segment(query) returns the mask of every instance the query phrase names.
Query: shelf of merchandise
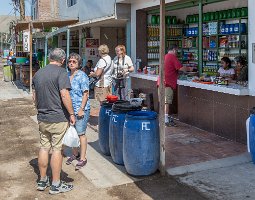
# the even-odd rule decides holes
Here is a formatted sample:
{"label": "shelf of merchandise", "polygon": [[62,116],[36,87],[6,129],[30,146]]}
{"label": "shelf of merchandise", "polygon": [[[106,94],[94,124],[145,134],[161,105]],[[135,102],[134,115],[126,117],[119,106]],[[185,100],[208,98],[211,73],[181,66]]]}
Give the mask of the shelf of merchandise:
{"label": "shelf of merchandise", "polygon": [[[159,64],[159,25],[154,25],[148,24],[147,27],[147,66],[157,69],[154,71],[158,72]],[[166,40],[165,38],[166,47],[165,51],[167,52],[167,50],[170,44],[175,44],[180,47],[182,46],[183,30],[183,25],[181,24],[175,24],[173,25],[166,25]]]}
{"label": "shelf of merchandise", "polygon": [[[201,60],[202,66],[200,66],[202,70],[199,72],[203,72],[204,67],[215,67],[219,68],[221,59],[224,54],[230,57],[231,61],[237,55],[244,55],[248,57],[248,31],[242,33],[242,23],[246,23],[246,30],[248,30],[248,17],[234,17],[236,18],[221,19],[206,21],[202,21],[202,24],[207,24],[213,22],[217,22],[217,29],[215,33],[209,34],[203,34],[201,38],[208,38],[204,47],[204,39],[203,40],[202,48],[203,56],[204,52],[208,51],[212,52],[214,59],[212,60],[205,59],[204,56],[198,58],[199,60],[194,60],[184,59],[184,54],[188,52],[197,54],[194,56],[198,56],[200,48],[199,47],[199,35],[186,35],[186,29],[191,28],[198,27],[201,22],[197,22],[178,24],[174,26],[183,27],[182,31],[182,35],[175,36],[177,35],[170,36],[166,34],[166,48],[169,41],[176,41],[179,45],[179,47],[181,43],[179,59],[183,64],[195,63],[199,63]],[[220,32],[221,24],[239,24],[239,29],[238,33],[224,33],[224,34]],[[225,37],[225,38],[229,39],[229,36],[240,36],[236,39],[232,38],[233,40],[226,43],[228,45],[236,45],[236,47],[220,47],[220,43],[221,39]],[[154,59],[148,59],[148,65],[152,63],[159,63],[159,59],[158,58]],[[147,47],[148,51],[150,49],[159,53],[159,46],[153,47]],[[216,46],[210,47],[210,41],[214,40]],[[190,44],[197,44],[194,46],[186,47]],[[153,37],[159,39],[159,34]],[[184,41],[189,39],[194,41]],[[149,25],[146,27],[154,27]],[[147,37],[149,40],[150,36]],[[215,57],[215,52],[216,54],[216,60]]]}

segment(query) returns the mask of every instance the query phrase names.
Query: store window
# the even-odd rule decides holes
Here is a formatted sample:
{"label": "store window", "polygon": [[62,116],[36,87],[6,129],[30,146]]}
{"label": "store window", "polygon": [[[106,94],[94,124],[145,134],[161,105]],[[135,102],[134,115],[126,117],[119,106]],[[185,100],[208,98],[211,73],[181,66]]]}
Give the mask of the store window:
{"label": "store window", "polygon": [[77,2],[77,0],[67,0],[67,6],[70,7],[76,4]]}

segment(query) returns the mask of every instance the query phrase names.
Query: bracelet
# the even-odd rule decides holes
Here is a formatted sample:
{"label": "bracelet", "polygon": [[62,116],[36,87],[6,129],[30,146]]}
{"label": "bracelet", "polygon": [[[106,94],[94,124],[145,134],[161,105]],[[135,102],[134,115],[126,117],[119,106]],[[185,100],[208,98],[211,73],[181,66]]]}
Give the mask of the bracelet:
{"label": "bracelet", "polygon": [[74,113],[71,113],[70,116],[75,115]]}

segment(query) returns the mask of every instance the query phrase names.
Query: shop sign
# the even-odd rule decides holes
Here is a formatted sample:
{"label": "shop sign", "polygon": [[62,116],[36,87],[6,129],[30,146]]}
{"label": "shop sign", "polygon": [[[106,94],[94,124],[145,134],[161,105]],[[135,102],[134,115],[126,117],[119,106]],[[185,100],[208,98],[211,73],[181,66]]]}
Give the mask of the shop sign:
{"label": "shop sign", "polygon": [[23,52],[30,52],[30,44],[29,46],[30,38],[30,33],[28,32],[23,32]]}

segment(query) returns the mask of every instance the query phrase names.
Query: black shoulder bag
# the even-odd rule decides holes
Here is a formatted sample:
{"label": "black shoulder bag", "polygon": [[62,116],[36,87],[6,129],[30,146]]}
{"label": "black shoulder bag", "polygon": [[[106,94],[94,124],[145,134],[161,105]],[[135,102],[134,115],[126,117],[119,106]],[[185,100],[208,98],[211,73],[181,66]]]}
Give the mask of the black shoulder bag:
{"label": "black shoulder bag", "polygon": [[105,61],[106,65],[104,68],[104,70],[100,76],[98,77],[91,77],[89,83],[89,88],[92,89],[93,89],[98,81],[99,81],[103,74],[105,74],[111,67],[111,63],[108,68],[105,69],[106,66],[107,68],[107,63],[105,59],[104,58],[100,58],[103,59]]}

